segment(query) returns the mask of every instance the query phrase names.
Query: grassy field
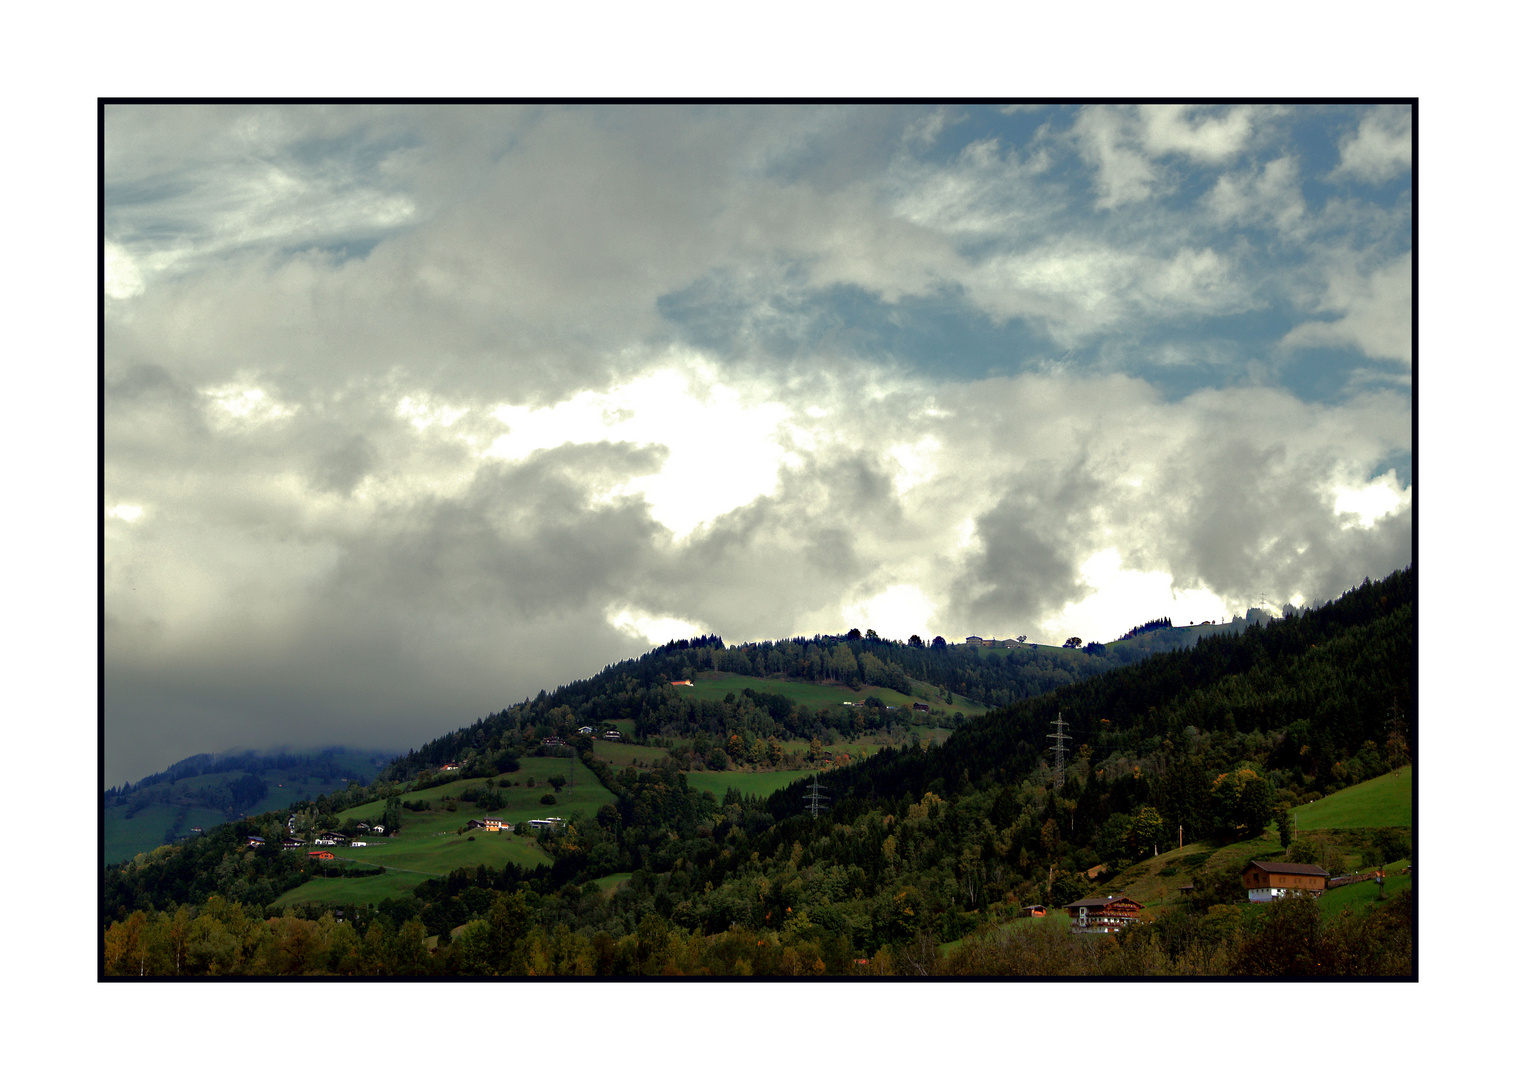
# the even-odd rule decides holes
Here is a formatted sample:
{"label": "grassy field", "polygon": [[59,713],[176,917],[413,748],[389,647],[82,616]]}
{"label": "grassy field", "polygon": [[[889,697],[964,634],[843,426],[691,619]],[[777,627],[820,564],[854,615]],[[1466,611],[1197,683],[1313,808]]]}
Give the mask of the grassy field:
{"label": "grassy field", "polygon": [[607,894],[613,893],[632,877],[632,872],[618,872],[592,880],[592,884],[598,886],[601,891]]}
{"label": "grassy field", "polygon": [[[1360,913],[1366,911],[1378,902],[1378,884],[1372,881],[1364,881],[1327,890],[1318,900],[1318,905],[1323,921],[1338,919],[1345,908],[1352,908]],[[1386,865],[1386,900],[1412,887],[1412,876],[1398,872],[1410,864],[1408,859]]]}
{"label": "grassy field", "polygon": [[[1071,918],[1065,910],[1058,908],[1050,908],[1045,916],[1039,918],[1019,917],[998,924],[992,929],[980,933],[985,936],[992,936],[1000,934],[1016,934],[1028,932],[1034,927],[1051,924],[1066,932],[1071,925]],[[946,958],[962,947],[965,941],[972,940],[976,935],[969,936],[939,945],[939,955]]]}
{"label": "grassy field", "polygon": [[118,807],[107,810],[104,819],[104,864],[108,866],[132,857],[139,852],[150,851],[163,844],[166,831],[178,816],[178,808],[162,805],[145,807],[128,820]]}
{"label": "grassy field", "polygon": [[799,779],[821,778],[824,785],[824,775],[812,770],[791,770],[787,771],[755,772],[726,771],[720,772],[695,772],[686,774],[690,786],[693,790],[710,792],[720,801],[729,788],[735,788],[745,796],[766,796],[785,787]]}
{"label": "grassy field", "polygon": [[458,866],[475,867],[482,864],[497,868],[514,863],[530,869],[550,861],[531,836],[512,833],[491,833],[476,829],[459,836],[456,832],[420,833],[408,828],[395,838],[378,838],[368,841],[365,848],[330,848],[338,859],[353,865],[385,867],[392,870],[413,871],[428,875],[445,875]]}
{"label": "grassy field", "polygon": [[409,896],[419,881],[424,880],[427,875],[389,872],[384,874],[365,878],[336,878],[324,879],[318,875],[300,886],[281,895],[270,906],[275,909],[286,909],[294,905],[313,903],[352,904],[377,904],[384,900]]}
{"label": "grassy field", "polygon": [[[507,807],[499,811],[510,821],[549,816],[570,817],[575,810],[591,817],[601,806],[613,803],[614,798],[576,758],[521,758],[520,770],[495,777],[497,783],[510,782],[506,789]],[[480,814],[477,804],[460,801],[459,796],[470,787],[485,788],[487,780],[476,778],[451,781],[433,788],[402,794],[402,801],[426,801],[434,809],[424,812],[402,811],[402,829],[451,830]],[[383,815],[384,801],[377,800],[341,811],[339,818],[376,821]],[[541,796],[553,792],[545,780],[556,773],[574,781],[557,796],[557,806],[541,805]],[[456,811],[446,811],[444,805],[449,798],[456,802]],[[530,778],[534,786],[525,786]]]}
{"label": "grassy field", "polygon": [[[180,807],[158,804],[146,807],[128,820],[122,807],[108,807],[103,819],[104,837],[104,865],[109,866],[131,858],[138,853],[150,851],[165,843],[166,833],[178,818]],[[225,815],[208,810],[187,809],[177,832],[186,835],[193,826],[208,829],[225,822]]]}
{"label": "grassy field", "polygon": [[323,879],[318,875],[275,900],[278,906],[315,901],[375,903],[382,898],[410,893],[420,881],[432,876],[444,876],[459,866],[472,869],[482,864],[496,869],[513,863],[529,869],[551,862],[530,835],[520,836],[510,833],[488,833],[476,829],[459,836],[455,831],[421,831],[408,824],[397,837],[368,839],[366,848],[329,848],[341,865],[384,866],[388,872],[373,877]]}
{"label": "grassy field", "polygon": [[[733,675],[702,673],[690,687],[678,687],[678,691],[699,700],[722,701],[728,693],[740,695],[744,689],[781,695],[815,710],[825,706],[841,706],[848,701],[860,702],[871,695],[885,703],[907,711],[912,703],[919,700],[928,703],[926,698],[908,696],[891,689],[867,685],[858,690],[839,684],[806,682]],[[934,706],[949,712],[962,711],[965,716],[983,714],[985,706],[955,698],[955,704],[950,706],[938,704]],[[919,688],[925,689],[924,684],[917,684]]]}
{"label": "grassy field", "polygon": [[1410,827],[1412,823],[1412,768],[1401,769],[1399,776],[1385,774],[1354,786],[1343,789],[1313,803],[1296,808],[1298,829],[1303,832],[1324,829],[1373,828],[1392,826]]}
{"label": "grassy field", "polygon": [[603,740],[596,740],[594,747],[595,756],[606,762],[618,771],[636,762],[640,767],[655,767],[660,764],[668,757],[669,751],[664,748],[629,744]]}
{"label": "grassy field", "polygon": [[[432,809],[425,811],[402,810],[402,829],[397,835],[366,837],[366,848],[330,848],[337,859],[352,865],[383,866],[390,872],[371,878],[313,879],[277,899],[280,905],[318,900],[369,902],[407,892],[427,876],[443,876],[459,866],[473,868],[482,864],[497,868],[513,863],[530,869],[550,861],[530,834],[490,833],[475,829],[460,835],[457,829],[483,813],[476,804],[457,799],[466,788],[486,786],[484,779],[466,779],[403,795],[406,801],[426,800]],[[541,817],[590,817],[602,806],[614,803],[613,797],[583,765],[565,758],[524,758],[518,771],[500,776],[497,781],[509,781],[506,809],[494,811],[516,825]],[[556,773],[573,777],[574,783],[563,788],[554,805],[542,805],[541,796],[553,793],[545,778]],[[341,812],[341,818],[377,820],[383,813],[383,803],[373,802]]]}

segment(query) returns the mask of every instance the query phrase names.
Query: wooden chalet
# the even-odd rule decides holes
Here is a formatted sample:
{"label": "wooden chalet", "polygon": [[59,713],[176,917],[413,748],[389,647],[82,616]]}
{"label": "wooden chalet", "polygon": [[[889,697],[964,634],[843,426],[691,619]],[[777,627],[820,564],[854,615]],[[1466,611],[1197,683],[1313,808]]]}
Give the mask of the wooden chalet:
{"label": "wooden chalet", "polygon": [[1071,930],[1075,933],[1110,933],[1117,932],[1137,919],[1143,905],[1122,895],[1083,898],[1065,906],[1072,923]]}
{"label": "wooden chalet", "polygon": [[326,851],[312,851],[307,853],[309,858],[321,860],[329,860],[334,859],[333,853]]}
{"label": "wooden chalet", "polygon": [[497,815],[488,815],[478,818],[470,819],[467,824],[468,828],[477,828],[492,832],[510,831],[510,826],[503,818]]}
{"label": "wooden chalet", "polygon": [[1243,872],[1243,883],[1247,889],[1250,902],[1268,902],[1285,895],[1310,895],[1318,898],[1328,887],[1328,872],[1313,864],[1296,864],[1269,862],[1253,860]]}
{"label": "wooden chalet", "polygon": [[248,846],[256,848],[257,847],[261,847],[265,842],[263,837],[255,835],[250,835],[246,838]]}

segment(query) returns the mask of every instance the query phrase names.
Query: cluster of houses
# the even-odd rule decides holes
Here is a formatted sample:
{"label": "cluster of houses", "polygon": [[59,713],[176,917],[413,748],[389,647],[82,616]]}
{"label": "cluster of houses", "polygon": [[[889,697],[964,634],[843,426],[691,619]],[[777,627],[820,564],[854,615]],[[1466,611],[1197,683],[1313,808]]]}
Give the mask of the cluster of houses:
{"label": "cluster of houses", "polygon": [[[503,817],[496,815],[487,815],[471,819],[467,823],[467,829],[481,829],[488,832],[512,832],[512,827]],[[561,816],[529,820],[526,826],[539,830],[562,829],[566,823]]]}
{"label": "cluster of houses", "polygon": [[[578,729],[578,734],[598,738],[609,741],[619,741],[622,737],[620,731],[614,728],[610,728],[597,736],[593,726],[583,726]],[[561,740],[554,740],[555,744],[561,744]]]}
{"label": "cluster of houses", "polygon": [[[1330,886],[1327,871],[1313,864],[1293,864],[1255,860],[1242,872],[1250,903],[1265,903],[1290,895],[1320,897]],[[1072,933],[1117,933],[1138,918],[1144,905],[1122,894],[1082,898],[1064,906],[1070,917]],[[1022,909],[1025,917],[1044,917],[1047,909],[1042,905],[1031,905]]]}
{"label": "cluster of houses", "polygon": [[[366,847],[368,841],[354,838],[340,832],[328,830],[309,842],[314,847],[330,847],[335,846]],[[294,850],[304,847],[307,842],[292,834],[296,823],[292,815],[287,825],[290,832],[280,840],[284,851]],[[267,842],[263,836],[251,835],[246,838],[249,848],[260,848]],[[365,823],[359,827],[373,833],[382,835],[386,831],[382,825],[369,825]],[[335,857],[329,851],[310,851],[309,857],[319,859],[330,859]]]}

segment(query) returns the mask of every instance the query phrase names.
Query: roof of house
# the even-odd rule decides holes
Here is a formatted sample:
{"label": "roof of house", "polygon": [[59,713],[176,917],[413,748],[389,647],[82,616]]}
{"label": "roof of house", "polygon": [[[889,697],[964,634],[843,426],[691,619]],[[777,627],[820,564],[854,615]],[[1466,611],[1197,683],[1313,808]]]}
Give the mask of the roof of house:
{"label": "roof of house", "polygon": [[1066,909],[1085,907],[1104,907],[1118,901],[1125,901],[1131,903],[1140,908],[1145,906],[1122,894],[1101,896],[1084,898],[1065,905]]}
{"label": "roof of house", "polygon": [[1305,875],[1327,877],[1327,871],[1320,867],[1313,864],[1298,864],[1269,862],[1254,860],[1249,865],[1258,867],[1268,873],[1279,874]]}

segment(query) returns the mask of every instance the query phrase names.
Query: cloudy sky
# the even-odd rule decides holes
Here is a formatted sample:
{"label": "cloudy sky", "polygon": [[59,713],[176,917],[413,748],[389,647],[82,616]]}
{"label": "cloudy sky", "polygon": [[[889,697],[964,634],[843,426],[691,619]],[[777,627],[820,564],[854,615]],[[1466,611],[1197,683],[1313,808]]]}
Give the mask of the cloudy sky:
{"label": "cloudy sky", "polygon": [[670,638],[709,630],[733,642],[871,627],[883,634],[1108,639],[1151,617],[1188,622],[1325,598],[1411,562],[1411,147],[1409,107],[375,107],[113,106],[105,114],[105,782],[133,779],[191,753],[243,746],[339,742],[405,747]]}

